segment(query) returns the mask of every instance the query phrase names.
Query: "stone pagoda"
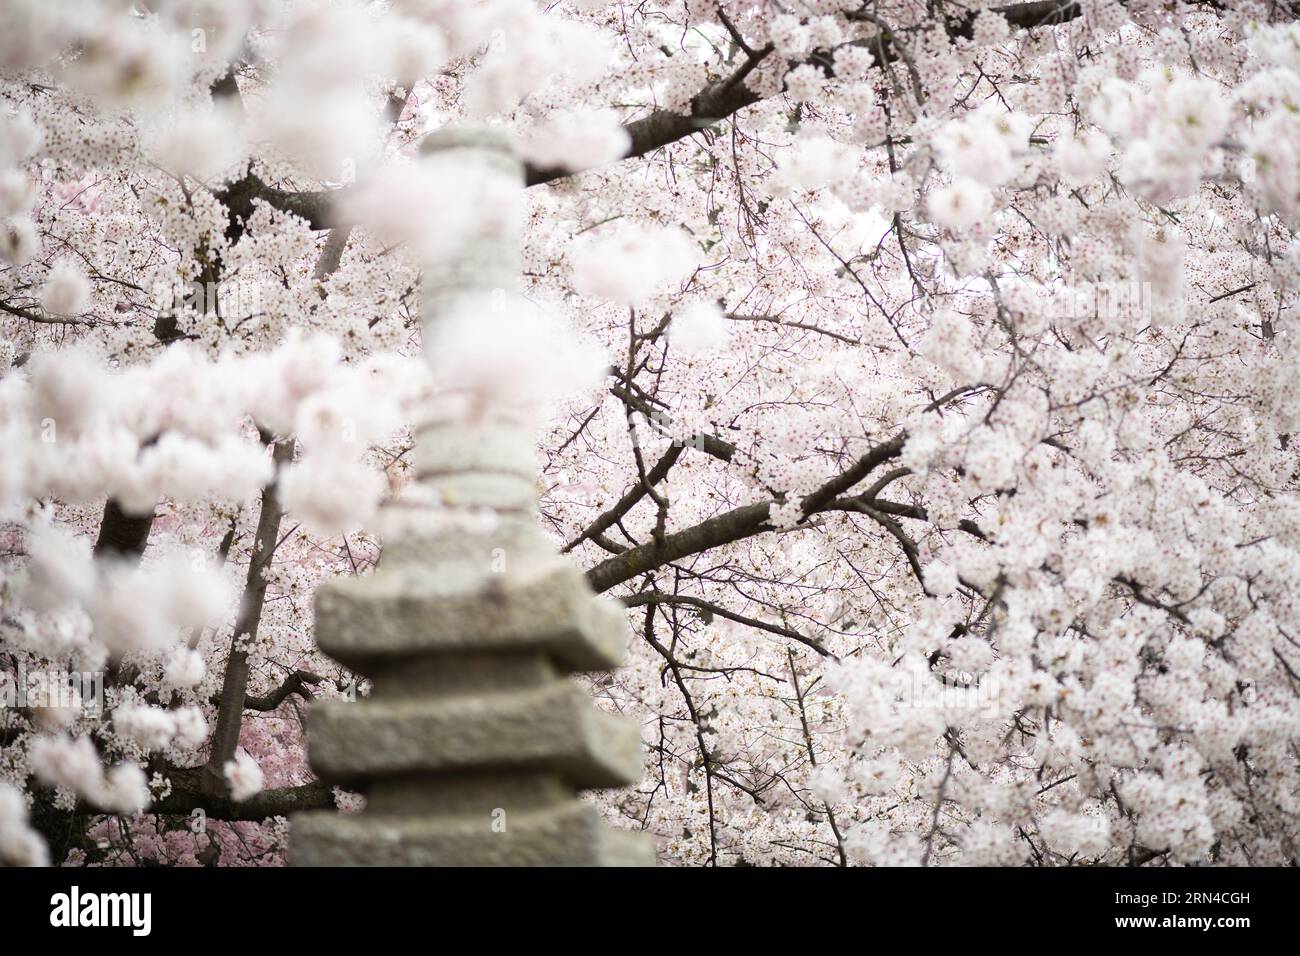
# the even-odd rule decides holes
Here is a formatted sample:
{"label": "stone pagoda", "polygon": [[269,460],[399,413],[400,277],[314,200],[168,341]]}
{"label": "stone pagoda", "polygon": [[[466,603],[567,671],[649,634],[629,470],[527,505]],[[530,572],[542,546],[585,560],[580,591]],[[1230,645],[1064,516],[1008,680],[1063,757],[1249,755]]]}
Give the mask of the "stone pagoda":
{"label": "stone pagoda", "polygon": [[[290,862],[296,865],[650,865],[654,846],[646,834],[612,829],[578,791],[634,784],[642,774],[638,727],[629,717],[600,711],[571,673],[609,670],[621,664],[628,634],[622,606],[594,596],[581,572],[554,552],[538,527],[534,424],[491,410],[472,419],[448,414],[433,396],[417,424],[413,457],[418,487],[390,510],[382,564],[372,576],[333,579],[317,591],[315,634],[321,650],[371,681],[370,695],[354,701],[319,701],[312,706],[308,721],[310,765],[323,780],[367,795],[365,810],[350,815],[318,810],[292,819]],[[490,213],[454,254],[424,269],[422,317],[427,360],[440,323],[453,313],[487,323],[521,300],[517,218]],[[450,163],[522,190],[523,166],[501,136],[485,128],[461,128],[437,133],[424,143],[425,163]]]}

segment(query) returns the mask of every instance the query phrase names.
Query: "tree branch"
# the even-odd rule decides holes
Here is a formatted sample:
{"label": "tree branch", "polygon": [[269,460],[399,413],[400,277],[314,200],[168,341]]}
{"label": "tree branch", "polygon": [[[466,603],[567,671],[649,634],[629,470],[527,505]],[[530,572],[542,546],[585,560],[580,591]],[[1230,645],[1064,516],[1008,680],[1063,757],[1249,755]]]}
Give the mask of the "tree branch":
{"label": "tree branch", "polygon": [[[234,757],[238,745],[249,675],[248,653],[239,646],[243,640],[256,638],[268,583],[263,573],[272,561],[284,510],[278,496],[277,478],[273,478],[263,491],[260,514],[245,584],[241,613],[233,631],[209,758],[204,768],[203,787],[207,794],[225,793],[224,764]],[[293,459],[294,441],[291,437],[274,444],[273,457],[276,468]]]}
{"label": "tree branch", "polygon": [[235,801],[225,794],[204,793],[203,785],[204,767],[168,769],[165,774],[171,781],[172,789],[168,796],[154,803],[145,813],[164,815],[188,815],[195,810],[203,810],[209,819],[228,821],[262,821],[272,817],[285,816],[311,809],[336,809],[331,786],[319,780],[298,786],[262,790],[245,801]]}
{"label": "tree branch", "polygon": [[[638,158],[713,125],[764,99],[744,83],[749,74],[773,52],[770,46],[749,53],[744,63],[728,77],[710,83],[691,99],[689,113],[659,110],[623,126],[631,144],[622,159]],[[264,200],[277,209],[303,217],[315,230],[350,224],[337,217],[335,206],[347,189],[300,192],[283,190],[268,185],[250,173],[219,196],[232,211],[232,217],[250,215],[254,198]],[[1012,27],[1028,29],[1061,24],[1080,17],[1082,10],[1078,3],[1055,0],[1042,0],[992,9],[1003,16]],[[892,34],[883,34],[852,42],[870,48],[877,67],[900,59]],[[576,171],[565,168],[528,166],[524,169],[527,186],[544,184],[572,175]],[[975,14],[971,14],[947,21],[946,30],[951,37],[972,37]],[[827,51],[819,51],[805,61],[829,72]]]}
{"label": "tree branch", "polygon": [[105,505],[97,539],[93,547],[93,554],[96,558],[111,557],[122,559],[139,559],[146,548],[154,517],[152,508],[147,515],[132,515],[125,512],[116,500],[110,498]]}
{"label": "tree branch", "polygon": [[[741,506],[656,541],[631,548],[598,564],[587,571],[588,580],[598,593],[646,572],[687,556],[739,541],[772,528],[768,521],[772,501]],[[907,433],[901,433],[862,456],[854,465],[801,500],[801,510],[804,517],[817,512],[870,473],[872,469],[901,454]]]}
{"label": "tree branch", "polygon": [[652,486],[662,481],[676,462],[685,448],[681,445],[673,445],[657,463],[646,473],[645,480],[635,483],[614,506],[600,515],[594,522],[577,537],[563,547],[560,553],[567,553],[585,540],[589,539],[597,541],[603,533],[623,518],[647,493],[647,485]]}
{"label": "tree branch", "polygon": [[676,595],[659,592],[650,591],[626,596],[620,599],[626,607],[632,608],[649,604],[686,606],[702,610],[719,617],[774,634],[792,639],[812,649],[821,656],[835,657],[816,641],[792,629],[779,625],[772,624],[744,616],[712,603],[689,595]]}
{"label": "tree branch", "polygon": [[291,695],[296,694],[306,699],[311,699],[313,695],[308,689],[308,685],[317,685],[323,682],[324,678],[311,672],[299,669],[286,678],[278,688],[265,696],[244,696],[244,709],[265,712],[273,711],[278,707]]}

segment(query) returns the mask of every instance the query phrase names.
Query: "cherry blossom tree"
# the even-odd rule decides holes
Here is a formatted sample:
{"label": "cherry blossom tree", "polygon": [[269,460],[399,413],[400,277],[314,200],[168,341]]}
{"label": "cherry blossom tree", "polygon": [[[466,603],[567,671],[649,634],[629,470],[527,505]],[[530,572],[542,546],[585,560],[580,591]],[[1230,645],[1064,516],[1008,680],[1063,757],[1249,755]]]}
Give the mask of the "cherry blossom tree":
{"label": "cherry blossom tree", "polygon": [[[0,434],[0,862],[246,864],[282,862],[288,815],[360,801],[311,777],[301,720],[308,699],[365,695],[367,685],[314,650],[311,594],[327,576],[369,574],[410,491],[411,407],[432,391],[465,399],[508,392],[549,410],[537,447],[543,526],[594,587],[627,605],[632,664],[591,684],[603,706],[635,716],[644,731],[643,783],[599,798],[613,825],[653,832],[663,862],[691,864],[1285,864],[1300,858],[1300,503],[1293,432],[1299,425],[1300,5],[1284,0],[771,0],[275,2],[266,0],[9,0],[0,12]],[[417,311],[421,269],[499,216],[518,217],[530,314],[460,322],[423,363]],[[527,162],[527,189],[509,190],[418,151],[430,131],[471,121],[504,129]]]}

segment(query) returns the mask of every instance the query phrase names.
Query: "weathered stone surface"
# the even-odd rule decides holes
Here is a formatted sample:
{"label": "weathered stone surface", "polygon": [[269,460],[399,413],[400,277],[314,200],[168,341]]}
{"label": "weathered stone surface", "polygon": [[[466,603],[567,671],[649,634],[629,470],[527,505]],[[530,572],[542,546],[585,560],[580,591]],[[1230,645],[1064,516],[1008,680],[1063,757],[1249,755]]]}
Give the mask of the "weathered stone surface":
{"label": "weathered stone surface", "polygon": [[532,485],[535,480],[537,466],[531,431],[518,426],[472,427],[438,422],[416,428],[416,443],[410,455],[419,477],[448,473],[459,474],[489,471],[505,472],[521,477]]}
{"label": "weathered stone surface", "polygon": [[[320,812],[296,816],[290,864],[312,866],[436,866],[451,863],[468,866],[628,866],[645,866],[654,864],[653,846],[647,835],[610,829],[593,807],[577,801],[530,811],[506,811],[503,818],[487,814],[475,816],[342,816]],[[493,831],[493,822],[502,820],[505,830]]]}
{"label": "weathered stone surface", "polygon": [[540,688],[388,700],[365,700],[355,703],[323,702],[312,708],[308,723],[311,766],[324,779],[345,783],[370,776],[418,771],[450,771],[496,767],[554,769],[577,788],[621,786],[636,782],[641,776],[640,736],[634,723],[624,717],[595,710],[589,697],[577,686],[562,678]]}
{"label": "weathered stone surface", "polygon": [[424,567],[385,568],[370,578],[339,578],[319,588],[316,600],[316,641],[325,652],[345,663],[360,663],[375,657],[463,651],[536,649],[552,657],[560,666],[575,671],[603,670],[621,665],[626,651],[627,628],[623,613],[615,603],[594,598],[583,575],[569,564],[557,562],[545,570],[482,575],[466,591],[441,593],[442,583]]}

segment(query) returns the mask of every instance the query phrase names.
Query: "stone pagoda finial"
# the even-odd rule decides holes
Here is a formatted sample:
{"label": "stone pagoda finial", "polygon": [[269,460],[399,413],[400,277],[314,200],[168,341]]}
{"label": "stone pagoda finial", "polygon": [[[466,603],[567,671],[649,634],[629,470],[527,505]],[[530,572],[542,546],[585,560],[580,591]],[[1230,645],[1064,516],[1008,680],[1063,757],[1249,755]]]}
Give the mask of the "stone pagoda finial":
{"label": "stone pagoda finial", "polygon": [[[655,856],[648,835],[610,829],[578,790],[634,784],[642,775],[638,728],[629,718],[599,711],[570,673],[613,669],[626,650],[626,623],[620,606],[594,596],[581,572],[556,554],[536,525],[535,424],[505,405],[456,405],[456,396],[432,397],[415,430],[416,492],[390,511],[382,565],[373,576],[333,579],[316,592],[316,640],[323,651],[371,680],[372,694],[355,702],[323,701],[313,705],[308,721],[310,764],[322,779],[367,794],[365,811],[348,815],[322,811],[298,815],[292,821],[290,862],[299,865],[563,865],[652,864]],[[518,222],[513,210],[522,194],[522,166],[503,138],[490,130],[472,127],[443,131],[425,142],[429,176],[452,170],[475,188],[484,208],[455,254],[425,265],[422,315],[426,358],[436,367],[438,336],[451,321],[490,323],[506,309],[520,307]]]}

